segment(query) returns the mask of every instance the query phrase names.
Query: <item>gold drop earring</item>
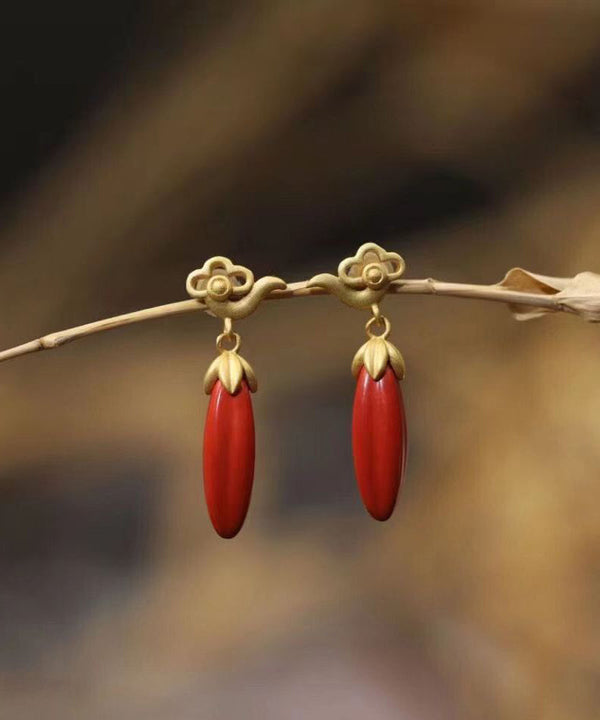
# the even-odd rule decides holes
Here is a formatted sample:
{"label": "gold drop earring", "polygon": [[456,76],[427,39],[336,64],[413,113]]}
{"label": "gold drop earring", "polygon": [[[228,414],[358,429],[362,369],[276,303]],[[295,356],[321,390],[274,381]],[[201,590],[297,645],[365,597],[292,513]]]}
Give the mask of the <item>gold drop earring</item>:
{"label": "gold drop earring", "polygon": [[[398,493],[404,478],[407,455],[407,427],[400,381],[404,378],[405,366],[401,353],[388,339],[391,329],[390,321],[381,314],[379,305],[391,283],[401,276],[405,268],[404,260],[396,253],[387,252],[373,242],[361,245],[355,257],[344,259],[338,267],[338,275],[320,274],[310,280],[307,286],[322,288],[335,295],[350,307],[371,310],[372,316],[366,324],[367,340],[357,352],[352,363],[352,372],[357,379],[352,418],[352,439],[355,474],[363,502],[369,513],[378,521],[388,520],[394,509]],[[373,331],[377,328],[381,331],[377,334]]]}
{"label": "gold drop earring", "polygon": [[190,296],[205,304],[210,312],[223,320],[223,331],[216,339],[218,355],[209,368],[204,379],[204,391],[211,396],[204,429],[203,456],[204,492],[210,519],[217,533],[224,538],[233,538],[242,527],[249,507],[254,477],[255,451],[255,433],[251,395],[257,388],[257,381],[251,366],[239,353],[241,341],[239,334],[233,331],[233,321],[245,317],[254,311],[262,299],[274,289],[286,289],[286,283],[277,277],[264,277],[255,282],[253,274],[248,268],[232,264],[228,258],[217,256],[208,260],[201,269],[193,271],[187,278],[186,288]]}

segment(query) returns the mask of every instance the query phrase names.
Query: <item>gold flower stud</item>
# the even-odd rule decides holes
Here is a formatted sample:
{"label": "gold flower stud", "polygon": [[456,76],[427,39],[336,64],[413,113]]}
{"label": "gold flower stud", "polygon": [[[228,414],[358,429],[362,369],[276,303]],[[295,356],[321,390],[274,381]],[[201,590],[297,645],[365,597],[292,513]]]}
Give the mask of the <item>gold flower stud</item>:
{"label": "gold flower stud", "polygon": [[405,263],[402,257],[394,252],[389,252],[374,243],[366,243],[360,247],[355,256],[343,260],[338,267],[338,277],[325,273],[313,277],[308,283],[308,287],[320,287],[325,289],[338,297],[345,303],[356,308],[367,308],[380,301],[387,291],[391,283],[400,278],[405,269]]}
{"label": "gold flower stud", "polygon": [[215,315],[221,318],[241,319],[254,311],[261,300],[273,290],[286,288],[286,284],[282,279],[270,276],[264,277],[255,282],[253,272],[242,265],[234,265],[227,257],[218,256],[208,259],[203,266],[189,274],[186,283],[187,292],[191,297],[204,302],[210,311]]}

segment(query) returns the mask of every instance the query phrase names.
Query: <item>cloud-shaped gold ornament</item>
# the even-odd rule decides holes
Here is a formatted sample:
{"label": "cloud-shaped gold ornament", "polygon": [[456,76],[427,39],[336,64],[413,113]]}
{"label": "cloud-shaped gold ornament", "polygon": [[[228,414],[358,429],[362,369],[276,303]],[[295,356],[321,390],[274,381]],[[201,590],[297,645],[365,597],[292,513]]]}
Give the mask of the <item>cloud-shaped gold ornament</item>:
{"label": "cloud-shaped gold ornament", "polygon": [[189,274],[186,283],[187,292],[191,297],[204,302],[209,310],[215,315],[221,318],[239,319],[245,317],[253,312],[261,300],[273,290],[286,288],[286,284],[282,279],[270,276],[264,277],[255,282],[253,272],[242,265],[234,265],[228,258],[221,256],[215,256],[206,261],[202,268],[195,270]]}
{"label": "cloud-shaped gold ornament", "polygon": [[405,263],[403,259],[398,253],[386,251],[375,243],[366,243],[361,246],[355,256],[344,260],[338,265],[338,277],[326,273],[315,276],[307,283],[308,287],[321,287],[340,298],[344,303],[356,308],[367,308],[374,304],[379,302],[388,290],[390,283],[400,278],[405,269]]}

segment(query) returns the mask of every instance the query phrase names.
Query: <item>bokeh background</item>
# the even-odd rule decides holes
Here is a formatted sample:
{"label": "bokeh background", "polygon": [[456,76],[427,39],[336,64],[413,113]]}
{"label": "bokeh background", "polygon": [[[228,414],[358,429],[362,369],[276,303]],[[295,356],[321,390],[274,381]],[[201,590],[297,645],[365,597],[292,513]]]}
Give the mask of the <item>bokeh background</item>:
{"label": "bokeh background", "polygon": [[[364,316],[327,297],[268,304],[237,326],[262,387],[254,399],[257,427],[257,470],[251,512],[239,538],[225,543],[210,528],[202,497],[201,440],[207,401],[201,387],[220,323],[200,313],[145,323],[0,366],[0,718],[246,719],[276,720],[592,719],[600,706],[600,407],[598,327],[560,315],[518,324],[501,305],[444,298],[390,297],[384,307],[409,368],[404,387],[411,443],[407,481],[394,517],[385,525],[370,520],[360,503],[353,476],[349,432],[354,384],[348,366],[364,335]],[[0,147],[0,346],[9,347],[53,330],[184,297],[185,275],[214,253],[292,282],[329,270],[367,240],[404,254],[408,276],[494,283],[512,266],[563,276],[600,268],[600,5],[594,0],[407,2],[377,0],[59,1],[6,6],[2,19]]]}

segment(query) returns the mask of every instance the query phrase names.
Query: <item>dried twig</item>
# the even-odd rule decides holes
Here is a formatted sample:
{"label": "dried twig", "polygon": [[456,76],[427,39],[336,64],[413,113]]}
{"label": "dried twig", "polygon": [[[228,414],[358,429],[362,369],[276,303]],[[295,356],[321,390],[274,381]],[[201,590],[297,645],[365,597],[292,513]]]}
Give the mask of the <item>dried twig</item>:
{"label": "dried twig", "polygon": [[[529,319],[545,313],[562,311],[577,314],[590,321],[600,321],[600,275],[592,273],[581,273],[573,278],[549,278],[517,268],[509,271],[501,283],[490,285],[467,284],[439,281],[431,278],[399,280],[391,284],[387,293],[396,295],[411,294],[425,294],[492,301],[507,304],[517,319]],[[191,299],[124,314],[49,334],[21,345],[0,352],[0,362],[41,350],[54,349],[74,340],[96,333],[151,319],[197,311],[209,312],[204,302]],[[272,291],[266,299],[271,300],[303,297],[328,294],[326,290],[318,287],[307,287],[306,281],[287,284],[285,289]]]}

